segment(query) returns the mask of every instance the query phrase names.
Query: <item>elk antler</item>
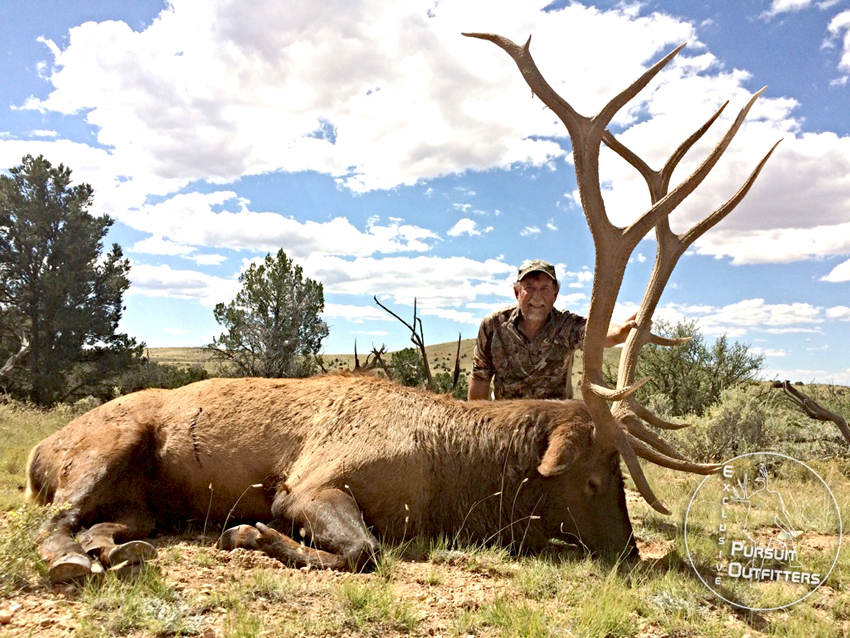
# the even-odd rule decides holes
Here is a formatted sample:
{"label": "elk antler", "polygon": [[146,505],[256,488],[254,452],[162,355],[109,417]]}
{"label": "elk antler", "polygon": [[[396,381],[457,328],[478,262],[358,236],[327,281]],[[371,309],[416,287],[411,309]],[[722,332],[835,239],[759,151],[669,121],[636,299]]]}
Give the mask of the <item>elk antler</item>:
{"label": "elk antler", "polygon": [[[530,38],[522,47],[498,34],[466,33],[464,35],[493,42],[511,56],[531,89],[563,122],[571,139],[579,195],[595,246],[594,280],[585,332],[584,365],[582,392],[600,438],[617,449],[625,461],[640,493],[653,508],[665,514],[670,513],[657,499],[642,472],[637,456],[667,467],[698,473],[710,473],[717,470],[717,465],[702,465],[688,461],[643,425],[642,420],[657,426],[680,427],[657,418],[634,401],[633,394],[642,382],[635,383],[635,365],[641,347],[650,342],[672,345],[677,342],[660,340],[649,332],[651,317],[677,260],[696,239],[726,216],[745,196],[773,149],[766,155],[736,194],[726,203],[685,233],[676,236],[669,228],[668,216],[705,178],[728,147],[754,102],[764,89],[755,94],[711,152],[690,176],[668,193],[669,183],[673,170],[685,154],[719,116],[723,108],[679,147],[660,171],[654,171],[605,129],[618,111],[643,89],[685,46],[679,46],[650,68],[592,117],[580,116],[544,79],[530,53]],[[622,355],[616,390],[606,387],[602,374],[604,343],[628,260],[639,242],[654,226],[658,237],[658,249],[654,268],[636,318],[638,327],[628,338]],[[630,225],[623,228],[613,225],[606,212],[599,175],[599,153],[603,142],[639,171],[650,188],[651,206]],[[608,401],[615,401],[616,418]]]}
{"label": "elk antler", "polygon": [[385,343],[379,348],[373,347],[371,352],[367,356],[364,364],[361,366],[358,355],[356,341],[355,339],[354,351],[355,363],[354,372],[367,373],[380,367],[385,373],[387,372],[386,365],[382,357],[387,352]]}

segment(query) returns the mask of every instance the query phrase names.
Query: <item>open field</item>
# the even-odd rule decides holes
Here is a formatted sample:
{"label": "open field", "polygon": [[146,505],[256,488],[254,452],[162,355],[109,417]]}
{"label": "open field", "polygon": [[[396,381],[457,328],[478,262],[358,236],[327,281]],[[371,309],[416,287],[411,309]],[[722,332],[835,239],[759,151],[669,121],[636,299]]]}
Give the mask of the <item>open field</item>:
{"label": "open field", "polygon": [[[214,373],[216,364],[212,360],[209,352],[203,348],[149,348],[145,351],[152,361],[159,363],[187,367],[194,365],[199,365],[207,368],[209,372]],[[445,369],[452,371],[454,367],[455,356],[457,351],[457,342],[426,346],[426,350],[433,373],[439,372]],[[340,354],[323,354],[322,358],[329,369],[354,369],[355,363],[355,357],[353,352]],[[461,366],[467,374],[471,369],[472,355],[475,339],[467,339],[461,341]],[[365,363],[369,351],[357,352],[361,364]],[[383,356],[387,362],[391,359],[391,353],[387,353]]]}
{"label": "open field", "polygon": [[[82,588],[49,588],[33,542],[43,512],[22,506],[23,464],[29,446],[71,418],[77,409],[63,407],[47,412],[0,404],[0,464],[3,493],[0,542],[0,635],[13,637],[168,636],[234,637],[243,636],[560,636],[601,637],[850,636],[850,562],[844,549],[826,583],[803,601],[786,609],[766,612],[745,612],[719,599],[706,588],[689,565],[682,533],[685,510],[702,478],[647,465],[648,478],[674,513],[668,518],[653,511],[630,489],[627,498],[643,560],[612,565],[588,559],[572,547],[554,548],[549,556],[516,558],[497,550],[415,542],[402,546],[385,546],[385,556],[375,573],[355,574],[290,569],[260,554],[242,550],[226,553],[213,548],[218,530],[188,529],[153,539],[160,555],[139,573],[119,579],[111,574]],[[841,458],[814,464],[832,490],[843,513],[850,512],[850,464]],[[800,543],[836,543],[839,530],[827,527],[816,537]],[[800,495],[810,488],[802,481],[799,486]]]}
{"label": "open field", "polygon": [[[211,360],[210,353],[203,348],[148,348],[145,353],[156,363],[187,367],[194,365],[201,365],[212,375],[220,374],[219,365]],[[457,350],[457,341],[425,346],[432,373],[436,374],[440,372],[453,372]],[[353,370],[355,366],[354,352],[341,354],[324,354],[322,357],[327,370],[342,369]],[[474,339],[461,340],[460,361],[462,372],[466,374],[471,373],[473,353],[475,343]],[[582,369],[582,353],[578,350],[573,371],[573,384],[577,391]],[[611,358],[616,362],[620,351],[612,349],[606,352],[606,359]],[[369,351],[358,352],[358,357],[362,366],[366,361]],[[392,353],[388,353],[383,356],[385,362],[390,363]]]}

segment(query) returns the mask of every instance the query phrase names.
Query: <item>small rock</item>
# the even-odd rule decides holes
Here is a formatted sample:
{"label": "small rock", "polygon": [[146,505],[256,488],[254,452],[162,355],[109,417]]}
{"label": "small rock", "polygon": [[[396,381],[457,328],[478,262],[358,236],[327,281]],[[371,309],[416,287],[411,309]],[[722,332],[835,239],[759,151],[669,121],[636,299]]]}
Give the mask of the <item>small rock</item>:
{"label": "small rock", "polygon": [[21,604],[15,603],[11,603],[8,608],[0,609],[0,625],[4,625],[10,623],[14,614],[22,608]]}

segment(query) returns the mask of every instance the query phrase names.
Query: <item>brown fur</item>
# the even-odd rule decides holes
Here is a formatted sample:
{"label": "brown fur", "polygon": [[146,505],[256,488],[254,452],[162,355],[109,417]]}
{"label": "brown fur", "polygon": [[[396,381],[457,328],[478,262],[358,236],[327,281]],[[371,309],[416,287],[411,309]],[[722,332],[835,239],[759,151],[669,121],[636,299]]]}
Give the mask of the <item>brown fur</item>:
{"label": "brown fur", "polygon": [[[634,552],[617,454],[595,441],[593,424],[582,401],[460,402],[364,375],[336,374],[300,380],[212,379],[174,390],[147,390],[112,401],[80,417],[39,444],[30,454],[28,494],[38,503],[70,503],[70,508],[51,522],[41,550],[49,564],[81,551],[70,537],[84,527],[132,518],[116,542],[147,535],[154,525],[191,519],[221,524],[229,520],[268,521],[275,517],[283,534],[261,525],[241,528],[229,536],[231,546],[257,547],[293,564],[363,565],[377,549],[375,537],[396,540],[418,535],[503,544],[517,550],[539,551],[553,537],[579,538],[591,550]],[[290,545],[301,528],[321,553]]]}

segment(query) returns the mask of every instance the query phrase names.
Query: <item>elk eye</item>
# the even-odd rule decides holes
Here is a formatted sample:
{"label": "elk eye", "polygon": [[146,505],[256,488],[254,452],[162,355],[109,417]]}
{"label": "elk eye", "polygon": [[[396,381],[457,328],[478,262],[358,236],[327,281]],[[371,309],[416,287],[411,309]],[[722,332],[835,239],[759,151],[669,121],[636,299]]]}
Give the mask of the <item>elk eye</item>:
{"label": "elk eye", "polygon": [[587,480],[586,491],[589,495],[593,496],[597,494],[599,490],[599,484],[598,480],[594,478],[591,478]]}

